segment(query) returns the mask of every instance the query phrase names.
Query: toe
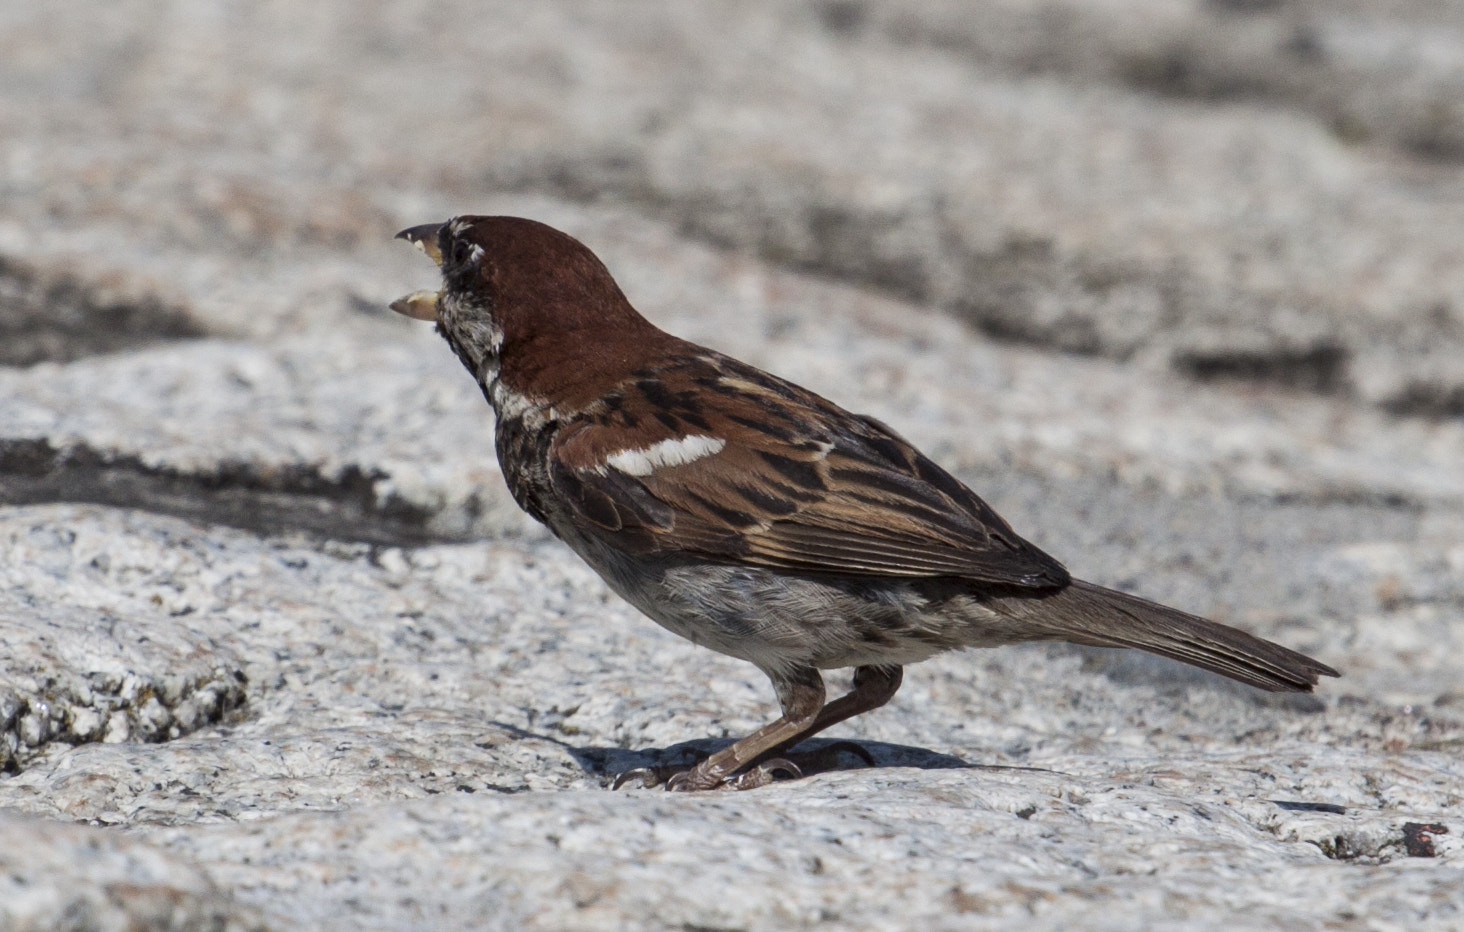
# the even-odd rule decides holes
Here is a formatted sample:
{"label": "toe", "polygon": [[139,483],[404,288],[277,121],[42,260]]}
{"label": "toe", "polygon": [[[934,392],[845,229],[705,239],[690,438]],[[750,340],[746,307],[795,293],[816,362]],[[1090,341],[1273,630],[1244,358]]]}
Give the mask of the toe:
{"label": "toe", "polygon": [[803,778],[803,772],[796,764],[784,758],[779,758],[768,761],[729,780],[726,785],[731,789],[744,790],[759,788],[774,783]]}
{"label": "toe", "polygon": [[617,790],[636,781],[640,781],[640,787],[649,789],[659,786],[667,781],[667,774],[663,772],[664,768],[642,767],[622,772],[615,776],[610,786],[611,790]]}
{"label": "toe", "polygon": [[727,785],[727,779],[725,774],[705,768],[702,764],[671,776],[666,782],[666,790],[672,792],[695,792],[719,789]]}
{"label": "toe", "polygon": [[828,755],[831,762],[829,770],[838,765],[838,755],[842,753],[848,753],[861,759],[867,767],[873,767],[878,764],[872,754],[865,748],[854,741],[842,740],[833,743],[824,748],[822,753]]}

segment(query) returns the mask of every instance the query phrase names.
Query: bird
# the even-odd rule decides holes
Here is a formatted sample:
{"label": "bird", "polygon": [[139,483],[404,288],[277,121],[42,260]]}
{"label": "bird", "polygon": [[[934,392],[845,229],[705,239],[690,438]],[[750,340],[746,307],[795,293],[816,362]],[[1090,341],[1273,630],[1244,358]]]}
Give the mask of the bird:
{"label": "bird", "polygon": [[[744,362],[664,332],[636,311],[601,260],[578,239],[538,221],[508,216],[462,215],[399,232],[439,266],[442,285],[394,300],[391,309],[434,326],[476,382],[496,415],[495,449],[513,500],[588,564],[616,594],[663,627],[701,646],[750,662],[771,680],[782,715],[687,768],[640,768],[620,776],[674,791],[753,788],[802,774],[790,749],[817,732],[888,703],[902,684],[903,667],[946,651],[1044,640],[1137,649],[1191,664],[1264,690],[1307,692],[1336,670],[1308,656],[1226,625],[1073,577],[1062,563],[1022,537],[974,492],[887,426]],[[822,671],[853,667],[851,691],[828,702]]]}

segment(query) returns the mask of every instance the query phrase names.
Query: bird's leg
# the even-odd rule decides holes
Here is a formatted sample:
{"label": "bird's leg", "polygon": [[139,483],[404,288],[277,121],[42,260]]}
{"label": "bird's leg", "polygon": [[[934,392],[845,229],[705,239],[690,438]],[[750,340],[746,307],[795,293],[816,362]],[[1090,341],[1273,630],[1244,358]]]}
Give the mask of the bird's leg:
{"label": "bird's leg", "polygon": [[[729,783],[738,788],[748,788],[761,782],[744,786],[728,778],[738,770],[774,749],[795,743],[817,720],[824,705],[825,689],[821,675],[814,667],[804,667],[785,673],[770,673],[783,713],[780,718],[712,755],[691,769],[674,775],[667,782],[666,788],[671,791],[691,791],[713,789]],[[789,764],[787,768],[795,775],[802,775]],[[771,769],[781,769],[770,761]]]}
{"label": "bird's leg", "polygon": [[903,671],[901,666],[859,666],[855,671],[851,690],[840,698],[825,705],[808,731],[798,736],[796,740],[801,741],[845,720],[881,707],[892,699],[902,684]]}
{"label": "bird's leg", "polygon": [[[777,757],[783,752],[826,728],[884,705],[896,694],[902,682],[901,666],[862,666],[856,669],[850,692],[823,706],[811,717],[806,711],[824,699],[823,681],[815,669],[799,670],[791,676],[771,676],[784,712],[782,717],[688,770],[665,777],[659,768],[642,768],[619,775],[613,785],[616,789],[633,779],[640,779],[643,785],[652,786],[665,782],[668,790],[700,790],[725,786],[746,790],[773,782],[773,774],[782,771],[800,777],[803,771],[795,762]],[[872,766],[873,760],[856,745],[838,744],[826,751],[855,750]],[[731,776],[751,763],[757,766],[738,777]]]}
{"label": "bird's leg", "polygon": [[[861,714],[881,707],[892,699],[902,684],[903,671],[901,666],[861,666],[855,669],[852,688],[849,692],[824,706],[811,726],[785,743],[771,748],[753,762],[766,770],[772,763],[771,759],[797,744],[834,725]],[[839,742],[816,753],[820,760],[812,766],[821,767],[836,762],[838,751],[848,750],[858,754],[871,766],[875,763],[864,749],[850,742]],[[833,761],[822,760],[832,756]]]}

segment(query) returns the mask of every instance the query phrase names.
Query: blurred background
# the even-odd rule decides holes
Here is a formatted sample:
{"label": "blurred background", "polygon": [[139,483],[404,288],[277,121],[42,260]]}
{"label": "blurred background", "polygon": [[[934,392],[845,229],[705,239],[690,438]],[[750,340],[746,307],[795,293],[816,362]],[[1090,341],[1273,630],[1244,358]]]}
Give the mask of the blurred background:
{"label": "blurred background", "polygon": [[689,239],[893,296],[997,339],[1216,379],[1340,396],[1388,411],[1434,418],[1464,415],[1464,5],[1418,0],[828,0],[817,2],[569,2],[195,3],[126,0],[109,4],[9,5],[0,14],[0,331],[6,365],[69,358],[130,342],[203,334],[272,335],[324,325],[356,297],[375,304],[392,293],[373,271],[392,231],[435,213],[498,209],[509,195],[536,194],[567,206],[594,205],[667,224]]}

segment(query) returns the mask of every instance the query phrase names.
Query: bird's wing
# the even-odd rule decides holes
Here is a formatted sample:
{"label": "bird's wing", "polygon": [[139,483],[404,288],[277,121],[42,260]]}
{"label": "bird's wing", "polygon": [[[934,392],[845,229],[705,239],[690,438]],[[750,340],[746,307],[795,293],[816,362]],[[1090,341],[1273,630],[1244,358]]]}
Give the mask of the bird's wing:
{"label": "bird's wing", "polygon": [[845,411],[810,392],[719,354],[690,355],[637,374],[597,407],[564,426],[551,448],[549,474],[558,498],[575,510],[588,530],[629,551],[690,554],[721,561],[811,573],[911,577],[959,577],[1028,589],[1062,586],[1071,578],[1060,563],[1020,537],[982,500],[883,424]]}

